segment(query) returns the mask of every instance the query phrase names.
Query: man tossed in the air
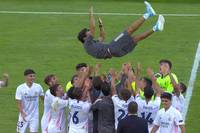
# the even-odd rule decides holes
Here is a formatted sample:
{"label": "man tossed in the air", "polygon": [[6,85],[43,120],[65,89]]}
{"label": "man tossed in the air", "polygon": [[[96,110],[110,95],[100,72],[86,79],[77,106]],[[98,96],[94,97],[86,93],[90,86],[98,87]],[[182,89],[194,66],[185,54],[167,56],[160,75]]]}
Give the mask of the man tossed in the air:
{"label": "man tossed in the air", "polygon": [[106,44],[102,41],[104,41],[105,34],[102,21],[99,17],[99,20],[100,36],[98,40],[94,40],[95,30],[95,22],[93,14],[93,9],[91,6],[90,11],[90,27],[89,29],[85,28],[80,31],[78,35],[78,39],[82,42],[85,49],[88,54],[96,58],[101,59],[105,59],[115,57],[121,57],[127,54],[132,51],[137,44],[137,42],[138,42],[146,38],[156,31],[162,31],[164,27],[164,17],[161,15],[159,15],[158,20],[156,24],[152,29],[141,34],[140,35],[132,36],[132,33],[136,31],[149,17],[152,17],[156,15],[155,11],[154,10],[149,3],[145,1],[146,9],[146,11],[142,17],[141,17],[137,20],[129,27],[123,32],[121,33],[108,44]]}

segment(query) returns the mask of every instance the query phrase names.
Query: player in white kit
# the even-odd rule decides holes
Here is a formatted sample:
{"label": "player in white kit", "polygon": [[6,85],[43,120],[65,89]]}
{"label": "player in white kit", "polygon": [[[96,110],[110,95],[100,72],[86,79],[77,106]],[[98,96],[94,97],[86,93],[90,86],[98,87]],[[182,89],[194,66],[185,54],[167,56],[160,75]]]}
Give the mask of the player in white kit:
{"label": "player in white kit", "polygon": [[[85,87],[87,88],[74,88],[73,94],[75,99],[69,99],[69,107],[71,116],[69,129],[69,133],[88,133],[88,123],[89,113],[91,106],[91,101],[90,97],[89,90],[91,87],[91,85],[89,85]],[[89,80],[86,82],[90,82]]]}
{"label": "player in white kit", "polygon": [[50,86],[50,91],[53,96],[54,96],[51,106],[51,117],[48,127],[48,133],[65,133],[67,132],[66,123],[66,117],[65,108],[68,107],[68,100],[63,100],[62,97],[64,96],[64,92],[63,88],[60,84],[56,84],[51,87]]}
{"label": "player in white kit", "polygon": [[145,87],[144,89],[144,93],[145,99],[142,99],[138,93],[136,96],[136,101],[138,105],[138,116],[147,120],[148,122],[148,126],[149,132],[153,127],[153,122],[156,116],[156,115],[160,108],[161,101],[160,97],[160,93],[156,93],[156,95],[155,99],[152,100],[152,98],[154,94],[154,90],[150,87]]}
{"label": "player in white kit", "polygon": [[155,133],[158,129],[160,129],[160,133],[178,133],[178,127],[180,127],[181,131],[181,133],[185,133],[185,126],[184,121],[180,112],[173,107],[171,105],[172,95],[170,93],[164,92],[163,94],[162,92],[161,98],[163,105],[164,109],[163,107],[157,114],[155,119],[153,123],[154,125],[152,131],[151,129],[151,133]]}
{"label": "player in white kit", "polygon": [[29,131],[32,133],[36,133],[38,132],[39,120],[39,108],[38,110],[39,102],[39,97],[44,98],[43,88],[38,84],[36,83],[34,83],[35,77],[35,72],[31,69],[26,69],[24,72],[25,79],[25,83],[22,84],[17,87],[15,98],[16,98],[17,105],[19,112],[19,116],[17,126],[17,132],[20,133],[25,133],[27,128],[29,128]]}
{"label": "player in white kit", "polygon": [[135,99],[132,95],[131,91],[129,89],[125,88],[125,85],[124,88],[121,90],[120,91],[118,96],[116,92],[115,81],[117,77],[116,73],[112,71],[110,71],[110,73],[112,77],[111,85],[112,91],[112,99],[114,106],[115,123],[115,130],[117,130],[117,128],[119,121],[125,117],[128,113],[128,104],[133,101],[135,101]]}
{"label": "player in white kit", "polygon": [[[42,133],[48,133],[48,126],[51,119],[51,105],[53,101],[54,96],[50,93],[50,89],[48,89],[45,94],[44,99],[44,110],[43,115],[41,121],[41,127]],[[56,84],[57,84],[58,81],[57,80],[56,76],[52,74],[48,75],[47,75],[44,80],[45,84],[46,84],[50,87],[51,87]]]}

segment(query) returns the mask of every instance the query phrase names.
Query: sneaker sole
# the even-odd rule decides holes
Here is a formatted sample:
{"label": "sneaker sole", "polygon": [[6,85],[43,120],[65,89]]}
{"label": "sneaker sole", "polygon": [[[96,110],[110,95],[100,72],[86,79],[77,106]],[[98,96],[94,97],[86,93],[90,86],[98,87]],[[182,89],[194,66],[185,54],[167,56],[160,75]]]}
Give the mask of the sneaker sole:
{"label": "sneaker sole", "polygon": [[154,10],[149,2],[145,1],[144,0],[144,4],[149,7],[154,17],[156,14],[155,10]]}
{"label": "sneaker sole", "polygon": [[158,27],[160,31],[163,31],[164,27],[165,20],[163,16],[164,15],[159,15],[158,22],[159,20],[159,24]]}

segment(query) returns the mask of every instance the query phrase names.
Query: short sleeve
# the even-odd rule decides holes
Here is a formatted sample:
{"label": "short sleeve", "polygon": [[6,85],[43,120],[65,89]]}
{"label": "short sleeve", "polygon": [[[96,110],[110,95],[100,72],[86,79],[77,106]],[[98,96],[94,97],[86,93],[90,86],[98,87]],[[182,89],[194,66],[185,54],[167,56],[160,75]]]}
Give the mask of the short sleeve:
{"label": "short sleeve", "polygon": [[15,98],[17,100],[22,100],[22,94],[19,86],[18,88],[17,86]]}
{"label": "short sleeve", "polygon": [[44,92],[42,87],[43,86],[39,85],[39,96],[44,96]]}
{"label": "short sleeve", "polygon": [[184,125],[184,121],[180,112],[176,110],[177,114],[176,112],[175,119],[175,123],[177,126],[182,125]]}
{"label": "short sleeve", "polygon": [[113,95],[112,98],[113,103],[116,104],[118,101],[118,96],[117,95]]}
{"label": "short sleeve", "polygon": [[154,103],[155,105],[160,106],[161,102],[161,98],[160,97],[156,97]]}
{"label": "short sleeve", "polygon": [[160,114],[160,110],[157,114],[155,119],[153,123],[155,125],[160,126],[160,118],[159,120]]}

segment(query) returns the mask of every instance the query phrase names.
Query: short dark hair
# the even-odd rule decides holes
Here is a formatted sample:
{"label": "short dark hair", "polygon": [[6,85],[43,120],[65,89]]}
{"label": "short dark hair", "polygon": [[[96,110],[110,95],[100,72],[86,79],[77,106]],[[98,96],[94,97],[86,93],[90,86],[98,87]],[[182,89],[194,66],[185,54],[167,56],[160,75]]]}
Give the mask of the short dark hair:
{"label": "short dark hair", "polygon": [[94,78],[93,76],[92,83],[94,88],[98,90],[101,90],[101,86],[103,83],[103,81],[102,81],[100,76],[95,76]]}
{"label": "short dark hair", "polygon": [[146,87],[151,87],[152,86],[152,82],[151,79],[147,78],[148,77],[143,77],[143,79],[146,83]]}
{"label": "short dark hair", "polygon": [[163,92],[161,95],[161,99],[164,98],[165,98],[171,101],[172,99],[172,94],[167,92]]}
{"label": "short dark hair", "polygon": [[58,86],[61,84],[56,84],[52,86],[48,89],[50,89],[50,93],[54,96],[56,96],[56,92],[58,88]]}
{"label": "short dark hair", "polygon": [[75,83],[74,82],[74,79],[79,76],[76,74],[72,76],[71,80],[71,84]]}
{"label": "short dark hair", "polygon": [[73,94],[74,99],[80,100],[81,99],[83,94],[83,90],[81,88],[77,87],[76,86],[73,90],[72,94]]}
{"label": "short dark hair", "polygon": [[145,98],[150,99],[151,99],[154,94],[154,92],[153,88],[149,87],[145,87],[144,90],[144,94]]}
{"label": "short dark hair", "polygon": [[110,84],[105,81],[101,84],[101,90],[104,96],[109,96],[111,92],[111,89]]}
{"label": "short dark hair", "polygon": [[181,92],[181,93],[185,93],[187,89],[187,86],[182,82],[179,83],[182,91]]}
{"label": "short dark hair", "polygon": [[67,96],[72,99],[75,99],[73,92],[74,88],[73,85],[67,92]]}
{"label": "short dark hair", "polygon": [[24,76],[26,76],[30,74],[35,74],[35,71],[32,69],[26,69],[24,72]]}
{"label": "short dark hair", "polygon": [[159,61],[159,64],[163,63],[167,63],[168,64],[170,69],[172,68],[172,64],[170,60],[164,59],[163,59]]}
{"label": "short dark hair", "polygon": [[48,75],[44,78],[44,81],[47,86],[48,84],[49,86],[49,83],[51,79],[51,78],[55,76],[54,74],[50,74]]}
{"label": "short dark hair", "polygon": [[128,112],[131,114],[136,114],[138,110],[138,104],[135,102],[133,101],[129,103],[128,106]]}
{"label": "short dark hair", "polygon": [[79,33],[77,37],[79,41],[81,41],[83,44],[85,42],[84,38],[86,37],[86,32],[90,30],[86,28],[83,28]]}
{"label": "short dark hair", "polygon": [[120,92],[120,95],[122,99],[126,101],[131,97],[131,93],[130,90],[126,89],[122,89]]}
{"label": "short dark hair", "polygon": [[76,69],[77,71],[81,69],[83,67],[87,67],[87,64],[85,63],[80,63],[76,65]]}

